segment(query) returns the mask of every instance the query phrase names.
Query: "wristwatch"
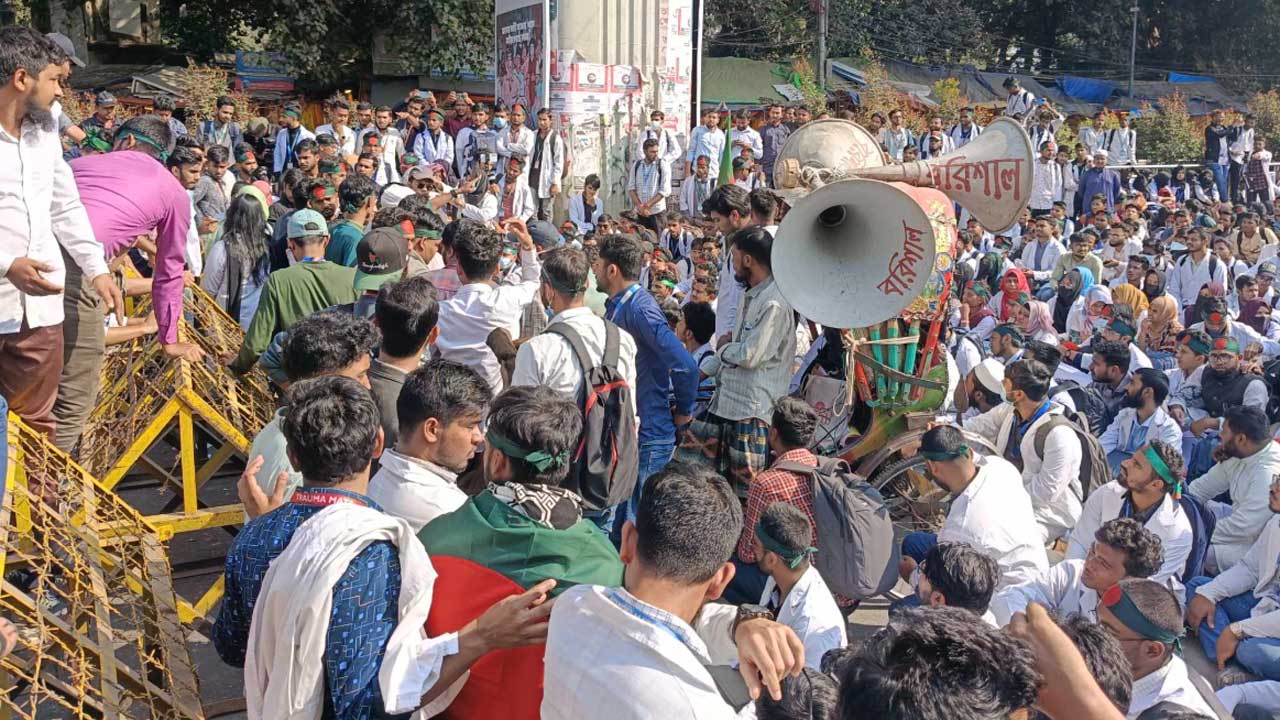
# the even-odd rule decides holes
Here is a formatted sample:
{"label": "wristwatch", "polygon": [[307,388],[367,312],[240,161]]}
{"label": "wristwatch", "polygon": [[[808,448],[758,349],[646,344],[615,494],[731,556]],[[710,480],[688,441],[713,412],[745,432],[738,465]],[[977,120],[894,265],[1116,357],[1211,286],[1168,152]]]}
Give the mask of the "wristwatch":
{"label": "wristwatch", "polygon": [[735,638],[737,629],[740,624],[747,621],[762,618],[770,620],[775,620],[775,616],[773,612],[762,606],[755,604],[742,604],[738,609],[736,617],[730,631],[731,638]]}

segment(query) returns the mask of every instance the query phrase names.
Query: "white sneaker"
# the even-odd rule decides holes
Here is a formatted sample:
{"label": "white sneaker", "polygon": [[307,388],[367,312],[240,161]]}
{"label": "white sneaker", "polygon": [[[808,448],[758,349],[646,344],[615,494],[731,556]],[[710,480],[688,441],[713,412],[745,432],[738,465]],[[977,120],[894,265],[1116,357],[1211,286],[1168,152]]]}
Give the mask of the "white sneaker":
{"label": "white sneaker", "polygon": [[1238,664],[1232,662],[1228,667],[1218,673],[1217,682],[1219,688],[1234,685],[1242,684],[1258,680],[1259,678],[1248,671]]}

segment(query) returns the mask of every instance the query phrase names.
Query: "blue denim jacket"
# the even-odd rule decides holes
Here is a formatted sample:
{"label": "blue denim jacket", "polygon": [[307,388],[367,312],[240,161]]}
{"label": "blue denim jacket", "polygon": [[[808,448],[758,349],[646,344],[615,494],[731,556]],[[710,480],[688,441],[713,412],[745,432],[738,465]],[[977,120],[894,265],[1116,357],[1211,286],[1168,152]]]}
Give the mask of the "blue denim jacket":
{"label": "blue denim jacket", "polygon": [[638,289],[627,298],[627,289],[606,300],[606,318],[631,334],[637,346],[636,366],[637,386],[635,390],[637,411],[641,422],[639,433],[640,443],[674,440],[675,432],[672,407],[669,401],[668,390],[672,390],[675,398],[674,412],[679,415],[691,415],[696,398],[698,383],[698,371],[694,359],[669,327],[657,302],[647,290]]}

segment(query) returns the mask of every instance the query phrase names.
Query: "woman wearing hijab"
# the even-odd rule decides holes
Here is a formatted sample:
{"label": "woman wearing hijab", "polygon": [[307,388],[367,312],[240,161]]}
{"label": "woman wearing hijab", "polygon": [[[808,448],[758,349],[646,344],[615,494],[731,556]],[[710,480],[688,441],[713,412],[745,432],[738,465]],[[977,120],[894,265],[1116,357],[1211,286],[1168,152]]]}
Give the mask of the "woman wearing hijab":
{"label": "woman wearing hijab", "polygon": [[1030,294],[1030,286],[1024,271],[1017,268],[1013,268],[1004,273],[999,291],[992,298],[990,305],[991,309],[997,313],[999,321],[1003,323],[1010,321],[1014,306],[1020,294]]}
{"label": "woman wearing hijab", "polygon": [[1111,318],[1113,301],[1110,288],[1096,284],[1088,288],[1084,294],[1082,339],[1087,339],[1104,327]]}
{"label": "woman wearing hijab", "polygon": [[1003,263],[1003,259],[998,252],[989,252],[983,256],[979,262],[978,271],[974,279],[975,283],[984,284],[988,291],[988,296],[997,292]]}
{"label": "woman wearing hijab", "polygon": [[1083,293],[1095,284],[1092,271],[1085,267],[1076,267],[1066,273],[1058,283],[1055,296],[1048,301],[1048,307],[1052,316],[1053,326],[1058,333],[1068,335],[1076,343],[1089,336],[1080,332],[1083,328]]}
{"label": "woman wearing hijab", "polygon": [[1165,274],[1162,270],[1152,269],[1145,274],[1142,290],[1143,294],[1147,297],[1149,304],[1154,302],[1158,297],[1167,296],[1174,300],[1176,306],[1178,301],[1166,292],[1167,283]]}
{"label": "woman wearing hijab", "polygon": [[959,327],[983,342],[987,342],[997,323],[993,312],[988,306],[990,295],[986,285],[978,282],[971,282],[962,295],[962,303]]}
{"label": "woman wearing hijab", "polygon": [[1017,325],[1022,329],[1029,340],[1037,340],[1052,345],[1058,345],[1057,332],[1053,325],[1053,316],[1047,304],[1035,299],[1029,294],[1023,293],[1017,299],[1013,307],[1013,318]]}
{"label": "woman wearing hijab", "polygon": [[1147,316],[1149,305],[1149,301],[1143,291],[1132,285],[1125,283],[1111,289],[1113,302],[1116,306],[1123,305],[1129,307],[1130,315],[1136,323],[1135,327],[1140,331]]}
{"label": "woman wearing hijab", "polygon": [[1176,355],[1177,337],[1183,328],[1178,316],[1179,314],[1176,300],[1172,296],[1162,295],[1150,302],[1146,321],[1140,332],[1136,342],[1141,350],[1147,354],[1155,368],[1166,370],[1176,366]]}
{"label": "woman wearing hijab", "polygon": [[1202,308],[1206,299],[1215,297],[1220,298],[1225,298],[1225,288],[1221,283],[1215,282],[1202,284],[1196,303],[1185,309],[1184,326],[1189,327],[1203,320],[1203,315]]}

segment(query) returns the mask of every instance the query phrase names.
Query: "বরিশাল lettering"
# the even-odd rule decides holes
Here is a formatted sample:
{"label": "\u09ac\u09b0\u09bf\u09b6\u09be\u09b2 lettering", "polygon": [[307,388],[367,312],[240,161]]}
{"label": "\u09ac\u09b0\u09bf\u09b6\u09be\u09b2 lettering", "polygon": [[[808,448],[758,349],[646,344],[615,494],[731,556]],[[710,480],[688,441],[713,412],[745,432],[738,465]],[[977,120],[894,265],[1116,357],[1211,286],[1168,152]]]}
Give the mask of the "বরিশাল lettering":
{"label": "\u09ac\u09b0\u09bf\u09b6\u09be\u09b2 lettering", "polygon": [[903,220],[904,238],[902,249],[894,252],[889,261],[887,275],[876,287],[886,294],[903,295],[915,281],[917,274],[915,266],[924,256],[924,247],[921,241],[923,230],[912,228]]}

